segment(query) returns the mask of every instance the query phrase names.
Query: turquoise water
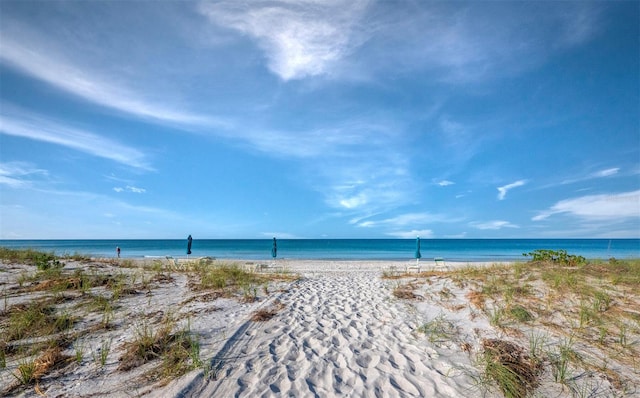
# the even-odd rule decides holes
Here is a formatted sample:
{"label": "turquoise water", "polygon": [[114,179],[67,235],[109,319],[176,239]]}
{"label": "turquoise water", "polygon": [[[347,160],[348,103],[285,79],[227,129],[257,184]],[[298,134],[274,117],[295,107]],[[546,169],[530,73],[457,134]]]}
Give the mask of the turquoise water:
{"label": "turquoise water", "polygon": [[[640,239],[421,239],[421,254],[425,261],[439,256],[451,261],[509,261],[526,259],[521,255],[537,249],[567,250],[571,254],[581,255],[591,259],[607,259],[614,257],[619,259],[640,258]],[[278,258],[293,259],[371,260],[405,260],[414,258],[416,244],[414,239],[279,239],[277,243],[278,249]],[[125,258],[186,257],[187,239],[178,240],[0,240],[0,246],[15,248],[30,248],[64,254],[80,254],[98,257],[116,257],[116,245],[122,249],[121,256]],[[271,258],[272,239],[242,239],[214,240],[194,238],[191,257],[195,258],[205,256],[230,259],[247,259],[258,260]]]}

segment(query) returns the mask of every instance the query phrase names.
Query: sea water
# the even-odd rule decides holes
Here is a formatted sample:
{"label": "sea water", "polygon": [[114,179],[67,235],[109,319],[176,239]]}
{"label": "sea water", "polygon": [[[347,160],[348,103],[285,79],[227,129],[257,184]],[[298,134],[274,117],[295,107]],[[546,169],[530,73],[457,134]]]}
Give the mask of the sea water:
{"label": "sea water", "polygon": [[[425,261],[439,256],[448,261],[508,261],[527,260],[523,255],[538,249],[565,250],[570,254],[580,255],[590,259],[599,259],[606,260],[612,257],[619,259],[640,258],[640,239],[421,239],[420,253]],[[292,259],[346,260],[406,260],[415,258],[416,246],[416,239],[277,239],[277,258]],[[121,247],[121,256],[125,258],[163,258],[168,255],[177,258],[186,258],[187,237],[183,239],[163,240],[146,239],[141,240],[0,240],[0,246],[12,248],[30,248],[65,255],[80,254],[95,257],[116,257],[116,247]],[[263,260],[271,258],[272,239],[200,239],[194,237],[191,250],[191,258],[206,257],[229,259]]]}

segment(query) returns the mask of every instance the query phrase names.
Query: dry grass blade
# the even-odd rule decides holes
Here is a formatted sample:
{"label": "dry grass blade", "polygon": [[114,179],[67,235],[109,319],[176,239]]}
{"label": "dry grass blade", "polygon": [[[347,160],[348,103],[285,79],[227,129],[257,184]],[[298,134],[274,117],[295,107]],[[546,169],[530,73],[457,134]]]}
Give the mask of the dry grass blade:
{"label": "dry grass blade", "polygon": [[542,370],[542,364],[528,356],[521,347],[513,343],[507,341],[496,339],[487,339],[482,342],[485,358],[485,370],[488,376],[496,382],[504,395],[508,398],[525,398],[538,386],[538,377]]}
{"label": "dry grass blade", "polygon": [[422,298],[421,296],[417,295],[413,292],[414,288],[408,285],[397,286],[393,291],[393,295],[397,298],[401,299],[414,300],[421,300]]}
{"label": "dry grass blade", "polygon": [[269,320],[275,316],[285,306],[281,302],[277,301],[274,305],[268,308],[263,308],[258,310],[253,313],[250,319],[254,322],[264,322]]}
{"label": "dry grass blade", "polygon": [[33,378],[37,380],[41,378],[45,375],[51,370],[55,368],[64,363],[72,357],[64,355],[63,356],[61,348],[56,346],[46,349],[34,362],[35,367],[33,375]]}

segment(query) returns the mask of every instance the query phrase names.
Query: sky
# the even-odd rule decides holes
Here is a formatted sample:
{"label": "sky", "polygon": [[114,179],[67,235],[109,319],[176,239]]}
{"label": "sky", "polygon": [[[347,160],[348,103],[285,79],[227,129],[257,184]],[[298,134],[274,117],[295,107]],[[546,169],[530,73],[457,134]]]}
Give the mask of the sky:
{"label": "sky", "polygon": [[0,1],[0,239],[114,239],[211,238],[597,238],[640,238],[640,3],[636,1],[480,2],[330,0],[234,1]]}

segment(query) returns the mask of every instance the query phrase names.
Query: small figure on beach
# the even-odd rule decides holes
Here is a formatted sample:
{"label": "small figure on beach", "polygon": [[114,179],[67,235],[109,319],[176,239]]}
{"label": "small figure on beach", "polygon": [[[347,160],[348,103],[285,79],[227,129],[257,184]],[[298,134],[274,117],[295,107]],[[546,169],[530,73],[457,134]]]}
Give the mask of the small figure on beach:
{"label": "small figure on beach", "polygon": [[120,258],[121,250],[119,246],[116,247],[117,257]]}
{"label": "small figure on beach", "polygon": [[193,240],[191,235],[189,235],[187,239],[188,243],[187,244],[187,256],[191,254],[192,253],[191,249],[192,245],[192,240]]}

